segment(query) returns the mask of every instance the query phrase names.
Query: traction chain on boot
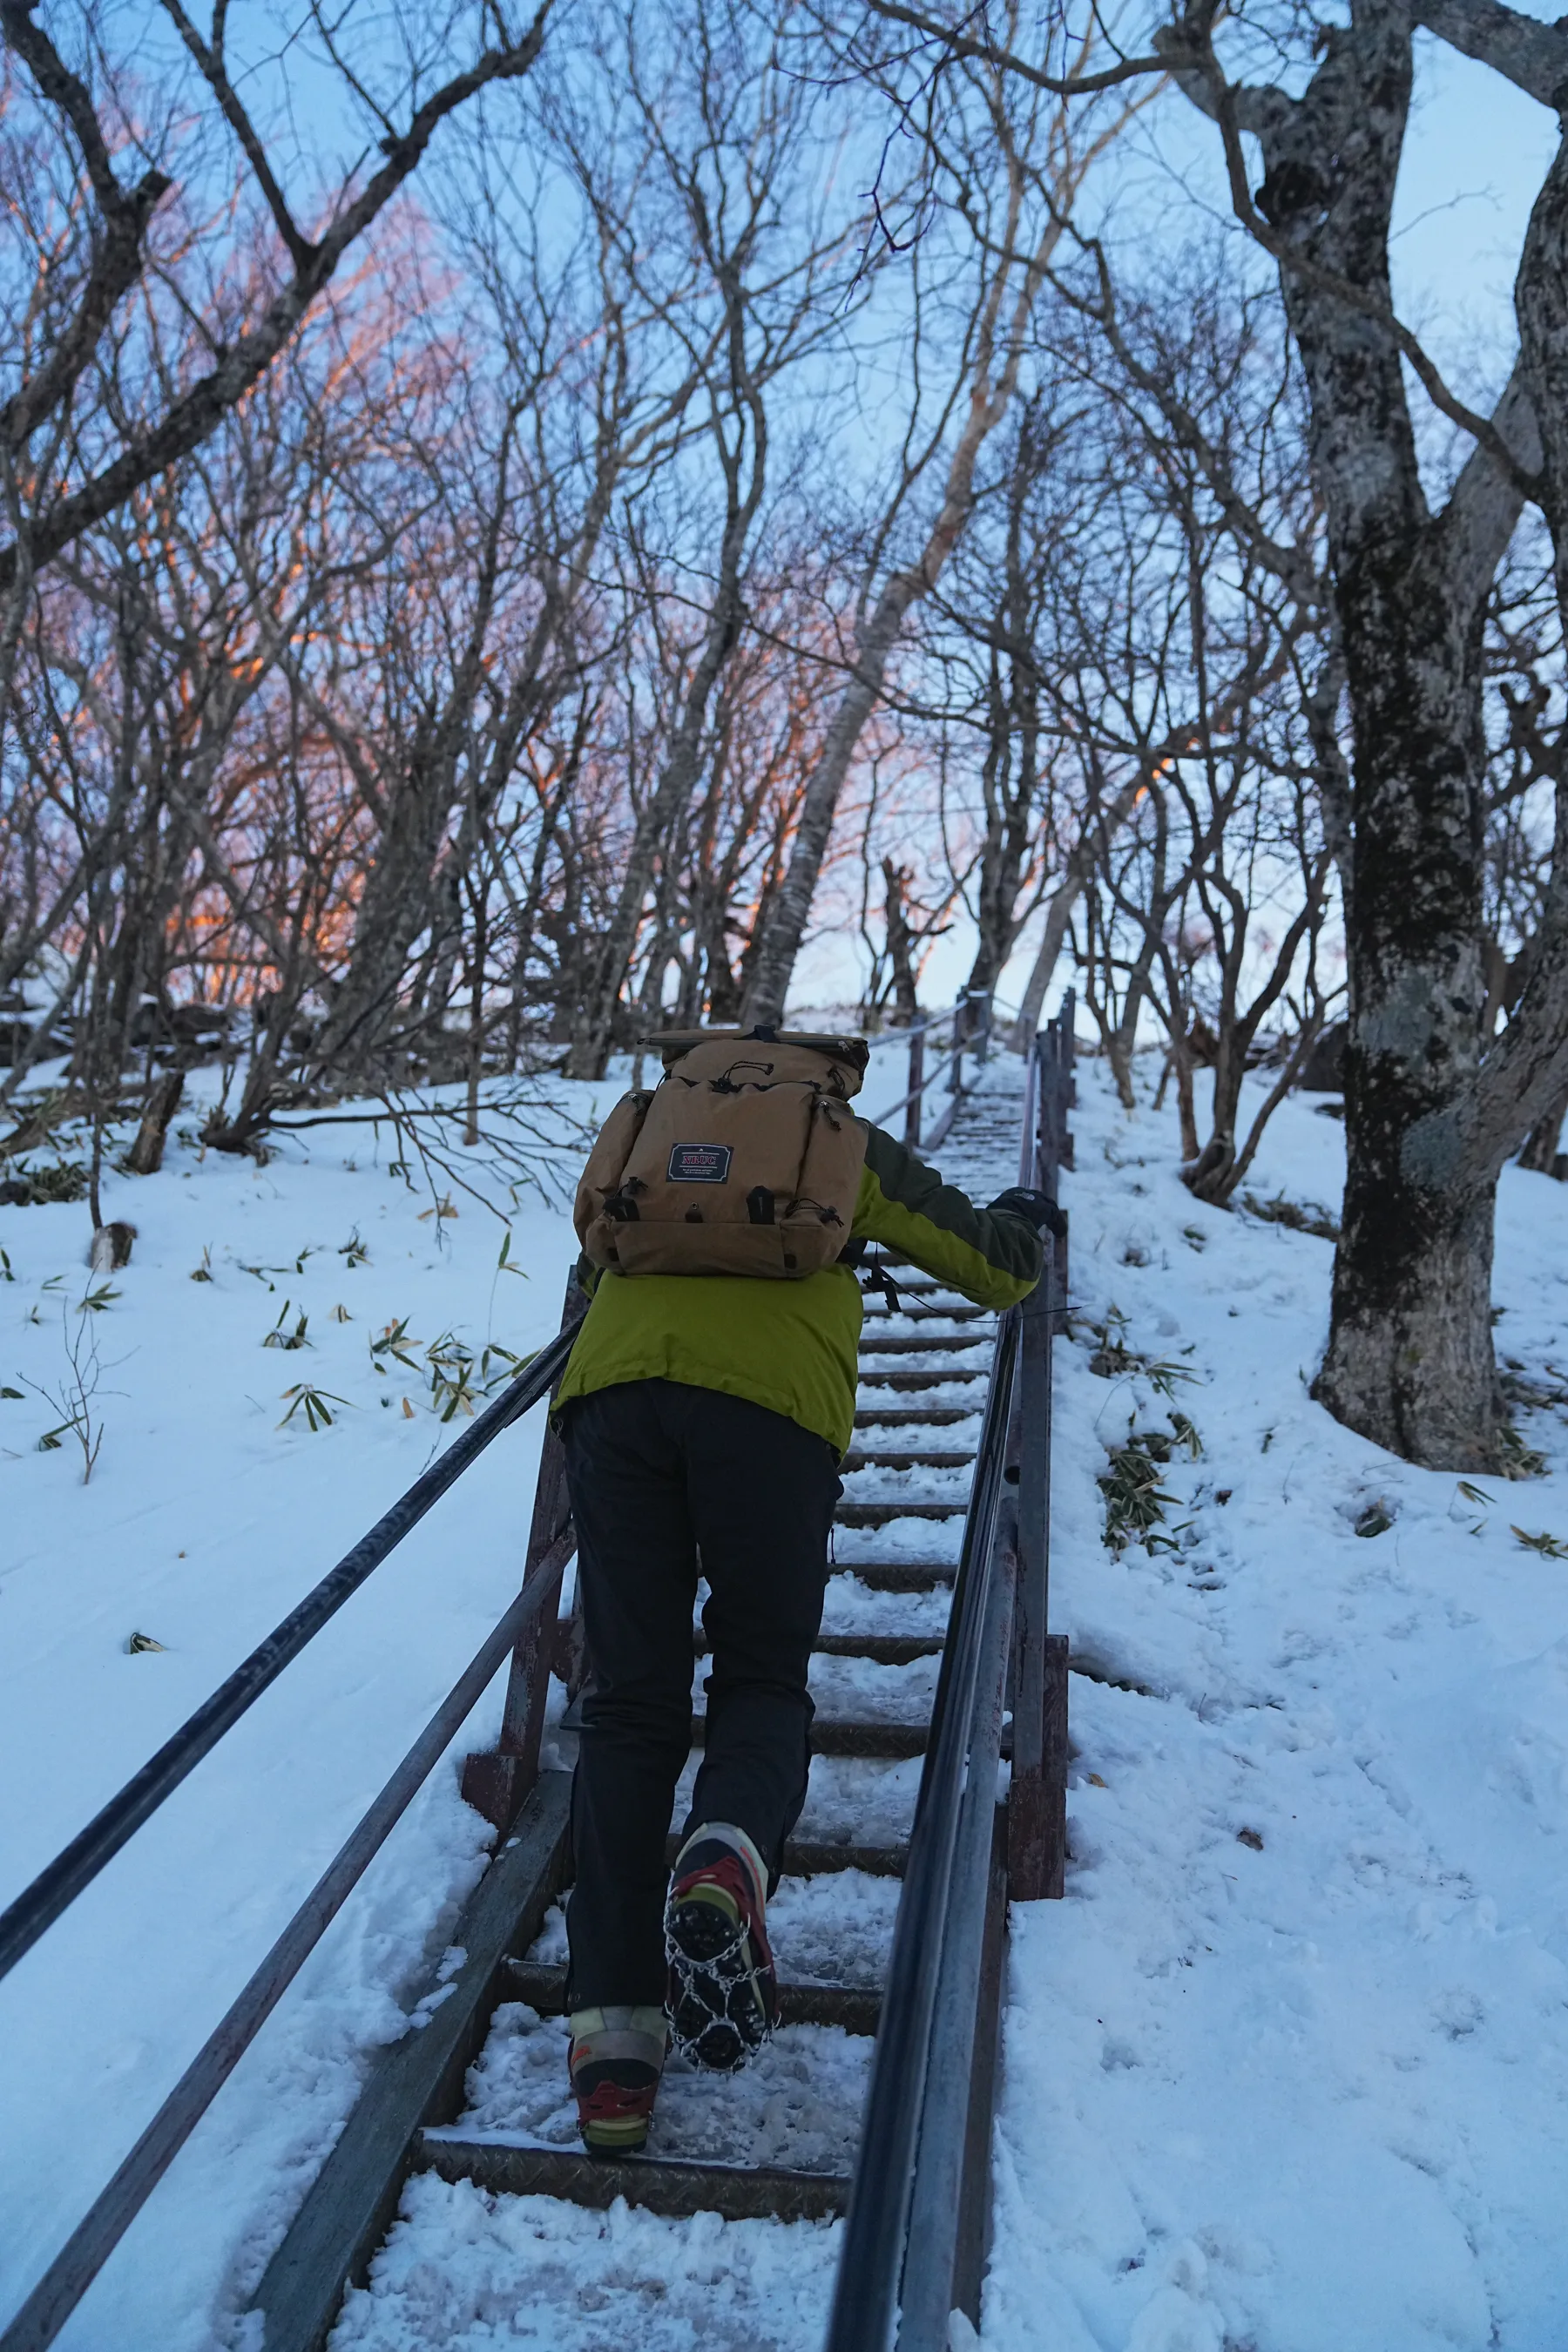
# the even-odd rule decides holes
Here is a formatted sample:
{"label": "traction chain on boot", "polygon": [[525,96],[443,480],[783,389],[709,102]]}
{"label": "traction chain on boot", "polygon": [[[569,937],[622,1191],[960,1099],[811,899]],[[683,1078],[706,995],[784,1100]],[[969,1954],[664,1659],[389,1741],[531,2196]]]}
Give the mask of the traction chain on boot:
{"label": "traction chain on boot", "polygon": [[[680,1947],[666,1926],[666,1958],[680,1998],[670,2004],[669,2029],[672,2048],[697,2064],[737,2073],[752,2060],[768,2037],[765,2008],[758,2017],[759,1986],[773,1971],[752,1966],[747,1925],[742,1920],[728,1943],[699,1961]],[[719,2027],[724,2029],[726,2051],[731,2040],[740,2045],[740,2055],[720,2057],[704,2052],[710,2037]],[[749,2034],[731,2011],[730,2002],[739,1988],[752,2033]],[[679,2021],[692,2006],[705,2012],[704,2021],[694,2034]]]}

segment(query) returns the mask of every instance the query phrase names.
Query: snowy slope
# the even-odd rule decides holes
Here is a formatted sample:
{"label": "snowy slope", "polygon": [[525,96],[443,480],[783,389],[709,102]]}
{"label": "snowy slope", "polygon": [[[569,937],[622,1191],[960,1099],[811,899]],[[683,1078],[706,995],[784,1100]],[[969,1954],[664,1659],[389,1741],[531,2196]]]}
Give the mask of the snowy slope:
{"label": "snowy slope", "polygon": [[[1410,1469],[1338,1427],[1306,1393],[1326,1328],[1330,1244],[1195,1205],[1172,1172],[1169,1118],[1121,1114],[1095,1064],[1080,1075],[1072,1286],[1084,1321],[1122,1309],[1131,1347],[1194,1372],[1174,1396],[1202,1433],[1204,1458],[1171,1467],[1180,1550],[1107,1552],[1095,1476],[1129,1426],[1167,1427],[1171,1403],[1142,1381],[1095,1377],[1089,1336],[1058,1354],[1054,1613],[1076,1650],[1068,1901],[1014,1913],[995,2247],[984,2341],[1062,2352],[1556,2352],[1568,2323],[1568,1564],[1522,1548],[1510,1524],[1568,1538],[1568,1444],[1558,1415],[1537,1411],[1522,1425],[1552,1475],[1465,1498],[1455,1477]],[[1540,1381],[1568,1361],[1568,1192],[1510,1169],[1503,1179],[1498,1255],[1500,1348]],[[1333,1203],[1342,1171],[1342,1129],[1298,1100],[1275,1119],[1252,1190]],[[1373,1502],[1394,1523],[1377,1536],[1353,1532]]]}
{"label": "snowy slope", "polygon": [[[454,1217],[430,1215],[431,1192],[389,1172],[391,1132],[353,1126],[289,1138],[266,1169],[173,1141],[163,1174],[106,1184],[104,1214],[134,1220],[140,1237],[107,1308],[86,1320],[101,1355],[102,1450],[89,1486],[74,1444],[39,1454],[37,1439],[58,1418],[26,1385],[56,1386],[65,1365],[60,1315],[87,1294],[85,1205],[0,1209],[0,1236],[15,1281],[0,1284],[0,1383],[24,1393],[0,1402],[5,1536],[0,1557],[0,1892],[8,1900],[409,1483],[449,1434],[433,1412],[426,1349],[449,1330],[479,1354],[491,1339],[524,1353],[555,1330],[574,1244],[565,1214],[528,1192],[512,1213],[510,1255],[526,1279],[498,1270],[502,1224],[459,1190]],[[0,2312],[8,2314],[139,2132],[516,1591],[542,1427],[537,1413],[502,1439],[359,1594],[0,1989]],[[494,1738],[494,1692],[421,1797],[60,2340],[98,2352],[205,2352],[258,2270],[353,2101],[368,2053],[404,2025],[395,1997],[424,1972],[482,1867],[488,1830],[458,1799],[458,1756]],[[278,1426],[301,1378],[346,1401],[331,1427]],[[395,1319],[405,1320],[418,1366],[376,1374],[368,1342]],[[289,1330],[308,1314],[307,1349],[263,1347],[287,1300]],[[614,1096],[607,1087],[558,1090],[579,1118]],[[128,1655],[138,1631],[166,1646]]]}

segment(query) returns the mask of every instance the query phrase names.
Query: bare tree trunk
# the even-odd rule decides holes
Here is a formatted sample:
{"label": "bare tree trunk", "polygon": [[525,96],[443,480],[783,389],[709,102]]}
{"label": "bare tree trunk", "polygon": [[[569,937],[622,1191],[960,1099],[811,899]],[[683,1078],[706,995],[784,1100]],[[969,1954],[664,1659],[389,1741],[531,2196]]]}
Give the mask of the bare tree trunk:
{"label": "bare tree trunk", "polygon": [[1522,1169],[1552,1176],[1561,1174],[1558,1165],[1563,1120],[1568,1117],[1568,1091],[1558,1096],[1543,1117],[1532,1127],[1519,1154],[1518,1165]]}
{"label": "bare tree trunk", "polygon": [[161,1168],[168,1129],[181,1100],[184,1084],[184,1070],[177,1067],[153,1082],[148,1093],[138,1132],[124,1163],[125,1172],[137,1175],[153,1174]]}
{"label": "bare tree trunk", "polygon": [[918,1019],[919,1010],[910,929],[903,907],[910,878],[908,871],[896,866],[890,858],[883,857],[882,869],[886,888],[886,931],[888,958],[893,979],[895,1010],[891,1025],[908,1028]]}
{"label": "bare tree trunk", "polygon": [[[1363,9],[1296,103],[1275,92],[1247,93],[1268,173],[1260,200],[1274,229],[1314,267],[1281,276],[1311,395],[1313,457],[1324,499],[1356,740],[1355,820],[1348,947],[1355,981],[1345,1066],[1348,1172],[1329,1345],[1313,1392],[1352,1428],[1413,1461],[1468,1471],[1497,1466],[1500,1414],[1490,1329],[1491,1190],[1437,1142],[1476,1083],[1484,983],[1480,964],[1481,624],[1486,589],[1518,518],[1519,495],[1489,450],[1473,454],[1444,514],[1431,517],[1422,490],[1397,341],[1389,327],[1324,287],[1317,272],[1386,298],[1388,224],[1410,96],[1409,19],[1390,5]],[[1336,156],[1331,197],[1321,172]]]}
{"label": "bare tree trunk", "polygon": [[1147,785],[1142,772],[1121,790],[1105,814],[1097,820],[1088,817],[1064,867],[1062,878],[1046,902],[1046,927],[1010,1040],[1015,1051],[1026,1052],[1041,1024],[1046,992],[1068,936],[1073,912],[1093,867],[1100,843],[1115,835],[1131,814]]}

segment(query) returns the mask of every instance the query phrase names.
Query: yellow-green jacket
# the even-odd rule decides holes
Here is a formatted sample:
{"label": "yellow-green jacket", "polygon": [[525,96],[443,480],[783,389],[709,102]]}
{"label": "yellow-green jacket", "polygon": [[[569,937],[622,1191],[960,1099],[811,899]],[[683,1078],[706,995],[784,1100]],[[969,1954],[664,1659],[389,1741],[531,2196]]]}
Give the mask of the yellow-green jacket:
{"label": "yellow-green jacket", "polygon": [[[583,1261],[578,1273],[592,1300],[562,1382],[557,1404],[626,1381],[661,1378],[749,1398],[821,1434],[840,1454],[847,1449],[853,1431],[862,1310],[860,1286],[851,1267],[837,1264],[798,1282],[724,1276],[625,1275],[595,1268]],[[1029,1294],[1043,1271],[1043,1243],[1030,1221],[1011,1213],[982,1210],[883,1130],[864,1122],[868,1140],[851,1238],[881,1244],[982,1306],[1001,1309]]]}

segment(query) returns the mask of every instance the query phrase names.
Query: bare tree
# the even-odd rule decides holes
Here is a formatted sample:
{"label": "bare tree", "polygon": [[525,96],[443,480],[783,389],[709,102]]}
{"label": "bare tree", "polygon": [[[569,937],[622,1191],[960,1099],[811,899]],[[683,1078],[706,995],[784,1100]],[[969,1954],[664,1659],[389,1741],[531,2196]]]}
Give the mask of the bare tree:
{"label": "bare tree", "polygon": [[[648,76],[632,25],[625,35],[632,84],[662,176],[660,192],[684,231],[684,261],[707,295],[685,326],[700,385],[703,450],[719,488],[700,619],[658,777],[637,814],[620,890],[575,1024],[568,1070],[578,1076],[602,1074],[656,863],[683,824],[711,748],[714,698],[742,637],[749,571],[774,458],[771,412],[786,379],[842,331],[842,303],[853,266],[845,226],[823,222],[806,187],[820,140],[809,87],[784,70],[771,39],[758,50],[723,13],[700,0],[669,21],[658,79]],[[649,273],[634,248],[645,231],[636,215],[616,225],[632,281],[643,286]]]}
{"label": "bare tree", "polygon": [[[851,46],[849,58],[918,128],[928,163],[924,202],[952,225],[959,255],[947,284],[927,232],[915,236],[910,273],[911,403],[887,502],[870,532],[845,665],[848,672],[821,756],[808,781],[787,872],[755,954],[745,1009],[751,1020],[780,1019],[847,778],[907,619],[934,588],[971,519],[980,453],[1011,411],[1032,335],[1036,303],[1067,216],[1090,169],[1127,122],[1126,106],[1079,117],[1030,91],[1019,105],[1005,72],[960,50],[948,72],[925,77],[911,96],[899,53]],[[1080,67],[1096,48],[1098,28],[1075,43]],[[928,374],[939,388],[933,400],[924,395]]]}
{"label": "bare tree", "polygon": [[[1314,1392],[1350,1426],[1415,1461],[1464,1470],[1501,1463],[1503,1411],[1491,1340],[1489,1290],[1494,1192],[1500,1166],[1563,1091],[1568,1050],[1568,809],[1559,813],[1558,848],[1529,976],[1505,1028],[1489,1046],[1481,837],[1486,771],[1483,646],[1488,594],[1529,499],[1539,502],[1553,537],[1560,603],[1568,589],[1568,163],[1560,147],[1532,210],[1515,282],[1520,361],[1489,415],[1457,394],[1392,304],[1389,222],[1408,119],[1414,31],[1421,25],[1553,110],[1568,72],[1568,34],[1488,0],[1353,0],[1348,21],[1287,10],[1241,25],[1202,0],[1158,36],[1153,46],[1181,89],[1216,126],[1237,217],[1274,263],[1309,389],[1312,463],[1321,501],[1354,749],[1348,777],[1350,1024],[1345,1062],[1348,1178],[1328,1349]],[[1421,480],[1411,383],[1468,450],[1436,507]],[[985,58],[1030,88],[1056,89],[1058,78],[978,27]],[[977,28],[936,23],[929,29],[973,50]],[[1247,141],[1261,152],[1263,179],[1254,187]]]}
{"label": "bare tree", "polygon": [[[494,5],[468,9],[467,25],[443,24],[434,45],[408,21],[404,44],[353,7],[331,15],[307,0],[285,37],[313,49],[327,87],[361,116],[382,158],[370,173],[353,166],[320,209],[319,233],[307,233],[283,184],[276,146],[236,85],[254,82],[253,59],[230,58],[226,7],[218,0],[205,35],[177,0],[161,0],[179,44],[155,129],[148,125],[134,53],[107,64],[91,11],[79,7],[73,30],[82,68],[73,67],[25,0],[0,0],[0,37],[23,79],[35,115],[34,141],[52,141],[68,157],[76,184],[75,231],[42,256],[42,280],[31,299],[27,357],[0,415],[0,450],[20,501],[12,544],[0,550],[0,591],[31,576],[147,483],[200,446],[276,361],[346,259],[416,170],[441,124],[488,89],[526,78],[541,56],[550,2],[515,33]],[[202,195],[177,201],[172,164],[195,118],[209,152],[222,141],[243,179],[245,227],[268,224],[273,263],[253,305],[236,319],[197,308],[187,329],[191,366],[174,387],[151,381],[143,404],[106,415],[95,396],[94,366],[130,298],[171,255],[154,250],[153,218],[168,204],[175,247],[188,247]],[[467,46],[468,61],[439,82],[429,72],[438,49],[447,64]],[[142,163],[133,180],[115,168],[121,152]],[[47,436],[49,459],[40,467],[38,436]]]}

